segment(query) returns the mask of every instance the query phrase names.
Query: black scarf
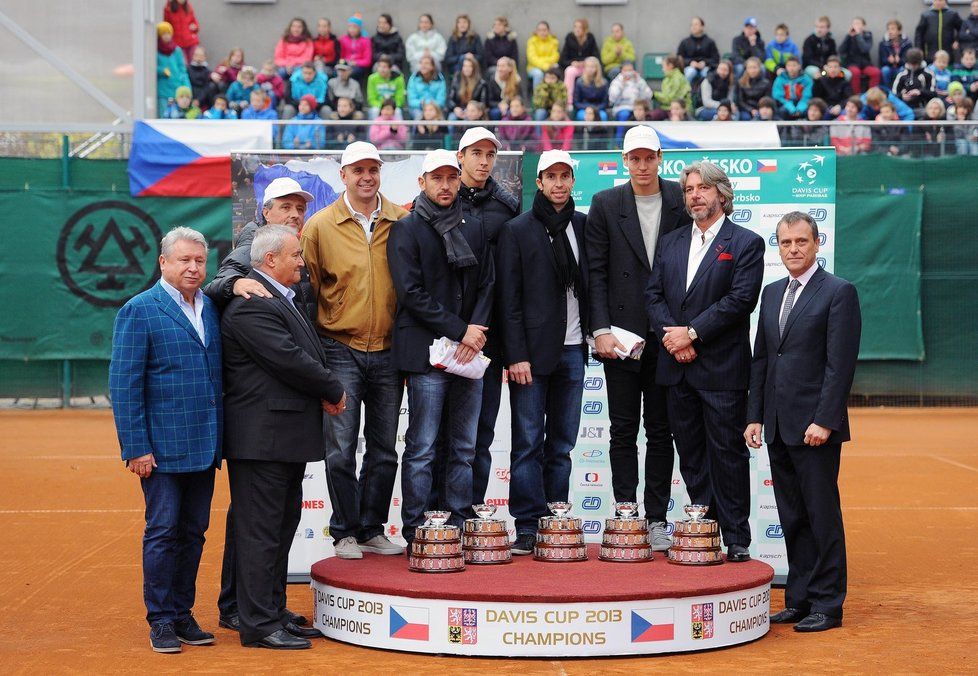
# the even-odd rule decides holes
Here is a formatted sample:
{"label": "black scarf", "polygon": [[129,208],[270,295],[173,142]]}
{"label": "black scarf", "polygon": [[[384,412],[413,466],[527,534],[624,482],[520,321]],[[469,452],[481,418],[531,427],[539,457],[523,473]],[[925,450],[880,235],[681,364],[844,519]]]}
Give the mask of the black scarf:
{"label": "black scarf", "polygon": [[575,236],[573,230],[567,232],[568,226],[575,211],[575,203],[571,197],[558,213],[550,202],[539,189],[534,198],[532,209],[533,216],[542,223],[551,239],[551,243],[561,283],[565,288],[572,289],[576,298],[582,287],[582,281],[580,267],[574,256],[569,238]]}
{"label": "black scarf", "polygon": [[414,211],[431,225],[443,238],[448,261],[453,268],[460,269],[477,265],[478,261],[458,226],[463,222],[461,204],[458,198],[449,207],[442,207],[431,201],[425,193],[421,192],[414,202]]}

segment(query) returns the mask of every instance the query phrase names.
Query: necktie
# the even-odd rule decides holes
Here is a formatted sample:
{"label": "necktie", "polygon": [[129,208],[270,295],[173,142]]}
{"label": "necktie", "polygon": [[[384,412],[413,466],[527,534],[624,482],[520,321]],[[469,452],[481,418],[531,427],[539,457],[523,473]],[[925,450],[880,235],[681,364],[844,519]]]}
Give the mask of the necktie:
{"label": "necktie", "polygon": [[788,286],[788,290],[780,317],[779,322],[779,336],[783,336],[784,330],[789,316],[792,309],[796,293],[801,283],[796,279],[792,279]]}

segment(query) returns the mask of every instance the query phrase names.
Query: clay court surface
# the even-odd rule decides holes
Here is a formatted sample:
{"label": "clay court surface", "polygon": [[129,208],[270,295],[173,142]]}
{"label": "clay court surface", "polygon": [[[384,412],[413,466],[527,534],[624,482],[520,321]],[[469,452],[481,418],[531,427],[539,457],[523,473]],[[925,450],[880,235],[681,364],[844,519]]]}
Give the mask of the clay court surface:
{"label": "clay court surface", "polygon": [[[151,653],[141,597],[140,548],[143,500],[135,477],[122,469],[109,411],[0,412],[0,565],[3,571],[0,603],[5,629],[0,634],[0,670],[4,673],[320,673],[535,673],[553,674],[682,672],[785,673],[976,673],[974,649],[978,632],[978,458],[977,409],[857,409],[852,412],[854,441],[845,447],[841,481],[849,552],[849,589],[844,628],[815,635],[800,635],[782,624],[754,644],[709,652],[658,657],[581,660],[528,660],[441,658],[367,649],[319,639],[309,651],[282,653],[240,647],[236,633],[217,628],[216,602],[228,492],[225,474],[219,473],[210,529],[200,572],[196,615],[203,627],[216,633],[218,643],[210,647],[187,647],[180,656]],[[291,585],[289,607],[310,615],[313,595],[305,585]],[[772,596],[772,612],[781,609],[784,595],[777,589]]]}

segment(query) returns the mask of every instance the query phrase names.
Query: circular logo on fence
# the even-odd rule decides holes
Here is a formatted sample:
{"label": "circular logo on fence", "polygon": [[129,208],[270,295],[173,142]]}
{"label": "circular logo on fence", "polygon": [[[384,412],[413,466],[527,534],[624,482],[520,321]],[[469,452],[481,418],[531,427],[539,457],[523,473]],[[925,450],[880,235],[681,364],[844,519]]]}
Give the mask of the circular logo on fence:
{"label": "circular logo on fence", "polygon": [[128,203],[120,201],[102,201],[93,203],[75,212],[67,221],[61,231],[57,247],[57,260],[61,278],[73,294],[98,307],[120,307],[133,296],[151,287],[159,277],[157,243],[163,238],[159,227],[147,213]]}

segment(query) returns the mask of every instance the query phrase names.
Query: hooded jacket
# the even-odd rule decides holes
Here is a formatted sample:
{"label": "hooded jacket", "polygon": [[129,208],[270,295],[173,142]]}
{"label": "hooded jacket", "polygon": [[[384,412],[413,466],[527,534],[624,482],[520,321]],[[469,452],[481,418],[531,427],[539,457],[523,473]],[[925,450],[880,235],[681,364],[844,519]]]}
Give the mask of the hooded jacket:
{"label": "hooded jacket", "polygon": [[837,44],[830,32],[822,38],[813,33],[806,38],[803,44],[802,63],[804,67],[814,66],[822,70],[829,56],[835,55],[839,55]]}
{"label": "hooded jacket", "polygon": [[504,35],[500,36],[491,31],[487,35],[483,45],[483,61],[486,69],[495,67],[498,60],[502,57],[507,57],[512,58],[518,65],[519,61],[519,51],[516,32],[511,31]]}
{"label": "hooded jacket", "polygon": [[716,44],[714,40],[704,33],[700,36],[689,35],[680,42],[676,53],[683,58],[684,62],[688,66],[691,61],[697,60],[701,60],[705,61],[708,68],[712,69],[716,67],[720,59],[720,55]]}
{"label": "hooded jacket", "polygon": [[957,40],[958,32],[962,24],[962,19],[956,11],[946,8],[941,11],[930,9],[922,13],[915,31],[914,45],[923,50],[925,60],[931,61],[935,53],[940,50],[951,51],[953,42]]}
{"label": "hooded jacket", "polygon": [[377,32],[371,37],[373,55],[376,61],[381,55],[386,55],[391,58],[394,66],[403,73],[405,73],[407,66],[405,44],[396,27],[392,27],[390,31],[385,34]]}

